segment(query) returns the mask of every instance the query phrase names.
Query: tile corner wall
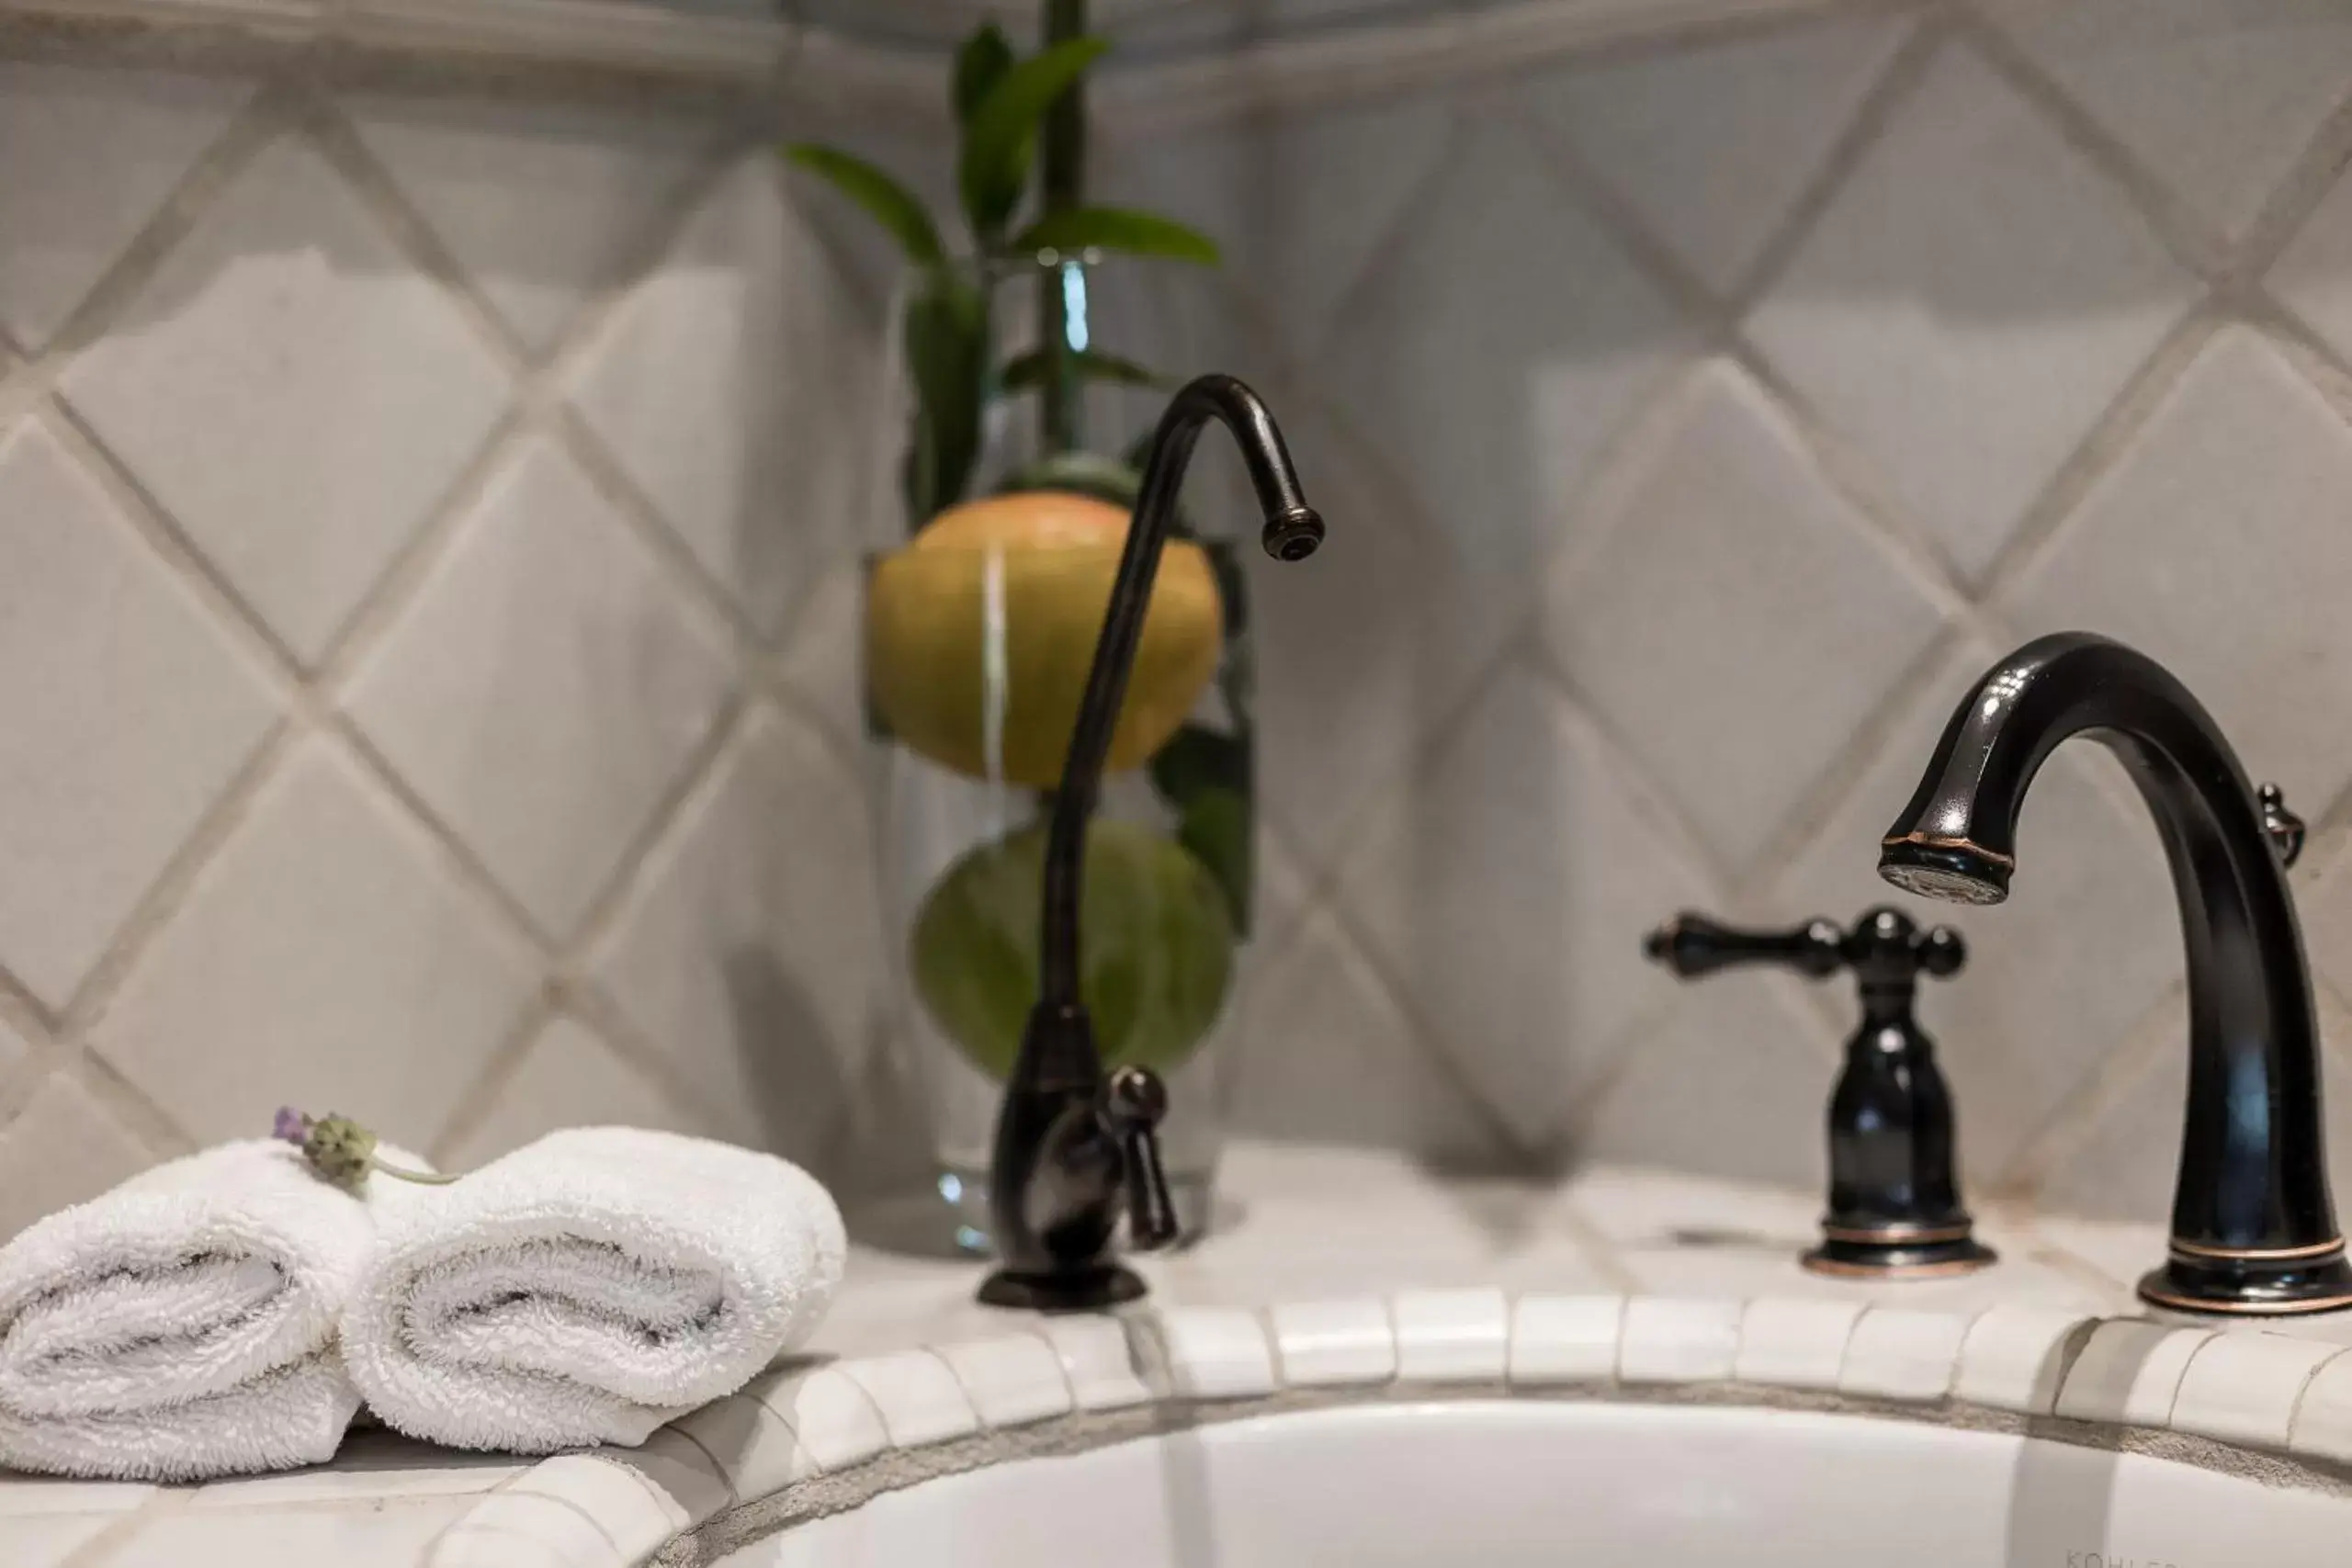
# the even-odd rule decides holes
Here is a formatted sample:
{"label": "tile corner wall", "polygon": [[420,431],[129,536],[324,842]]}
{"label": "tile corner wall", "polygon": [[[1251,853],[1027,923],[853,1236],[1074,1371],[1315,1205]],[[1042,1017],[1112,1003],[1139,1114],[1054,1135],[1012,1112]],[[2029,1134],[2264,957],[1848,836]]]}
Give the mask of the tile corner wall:
{"label": "tile corner wall", "polygon": [[[2352,1137],[2352,18],[2319,1],[2018,0],[1833,6],[1513,54],[1556,0],[1515,0],[1490,28],[1433,31],[1427,70],[1350,93],[1340,72],[1279,115],[1135,116],[1103,94],[1102,191],[1193,218],[1226,241],[1226,270],[1169,282],[1167,362],[1261,381],[1334,532],[1311,567],[1259,578],[1268,903],[1237,1014],[1239,1127],[1272,1136],[1399,1143],[1446,1163],[1539,1169],[1594,1157],[1815,1184],[1822,1104],[1850,1013],[1842,987],[1759,976],[1679,987],[1636,961],[1642,929],[1681,906],[1776,923],[1880,900],[1870,850],[1969,677],[2016,640],[2070,624],[2113,632],[2171,662],[2317,829],[2296,878],[2321,994],[2339,1162]],[[343,80],[312,62],[208,73],[48,54],[0,63],[0,1235],[163,1154],[260,1128],[281,1100],[375,1115],[387,1134],[468,1165],[558,1122],[618,1117],[766,1144],[826,1169],[877,1099],[888,1024],[848,626],[886,338],[878,252],[763,155],[774,107],[585,91],[514,96]],[[2035,787],[2012,906],[1963,915],[1971,968],[1922,1002],[1957,1089],[1973,1190],[2143,1218],[2164,1212],[2182,1083],[2179,937],[2154,832],[2111,762],[2073,747]],[[922,127],[835,129],[936,161]]]}

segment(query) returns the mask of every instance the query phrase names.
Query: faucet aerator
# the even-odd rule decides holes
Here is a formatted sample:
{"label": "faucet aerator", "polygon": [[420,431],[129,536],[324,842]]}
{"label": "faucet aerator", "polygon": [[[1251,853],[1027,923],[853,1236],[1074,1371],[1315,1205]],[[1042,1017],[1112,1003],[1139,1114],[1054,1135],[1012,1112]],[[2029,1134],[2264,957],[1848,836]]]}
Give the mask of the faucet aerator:
{"label": "faucet aerator", "polygon": [[1884,881],[1906,892],[1934,900],[1973,906],[1990,906],[2003,903],[2008,896],[2009,868],[1967,850],[1905,842],[1883,847],[1878,871]]}
{"label": "faucet aerator", "polygon": [[1262,544],[1269,555],[1284,562],[1299,561],[1315,553],[1323,540],[1325,528],[1318,515],[1310,509],[1301,508],[1269,521],[1262,531]]}

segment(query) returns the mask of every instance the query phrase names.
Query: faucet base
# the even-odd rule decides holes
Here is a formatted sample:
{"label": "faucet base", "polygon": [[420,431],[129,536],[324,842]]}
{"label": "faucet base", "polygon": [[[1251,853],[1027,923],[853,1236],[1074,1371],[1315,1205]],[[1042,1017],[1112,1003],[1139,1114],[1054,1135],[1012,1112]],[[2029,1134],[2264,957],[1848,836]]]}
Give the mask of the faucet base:
{"label": "faucet base", "polygon": [[2196,1259],[2175,1256],[2163,1267],[2143,1276],[2137,1288],[2140,1298],[2151,1304],[2180,1312],[2235,1315],[2299,1315],[2352,1309],[2352,1269],[2340,1248],[2331,1257],[2292,1258]]}
{"label": "faucet base", "polygon": [[1097,1311],[1144,1297],[1148,1288],[1142,1278],[1123,1265],[1110,1264],[1072,1272],[1024,1274],[1001,1269],[991,1273],[981,1284],[977,1297],[983,1304],[1046,1313],[1075,1313]]}
{"label": "faucet base", "polygon": [[1975,1272],[1997,1262],[1997,1254],[1968,1235],[1963,1222],[1960,1235],[1929,1239],[1896,1235],[1882,1239],[1832,1235],[1802,1257],[1801,1265],[1810,1272],[1829,1277],[1887,1280],[1945,1278]]}

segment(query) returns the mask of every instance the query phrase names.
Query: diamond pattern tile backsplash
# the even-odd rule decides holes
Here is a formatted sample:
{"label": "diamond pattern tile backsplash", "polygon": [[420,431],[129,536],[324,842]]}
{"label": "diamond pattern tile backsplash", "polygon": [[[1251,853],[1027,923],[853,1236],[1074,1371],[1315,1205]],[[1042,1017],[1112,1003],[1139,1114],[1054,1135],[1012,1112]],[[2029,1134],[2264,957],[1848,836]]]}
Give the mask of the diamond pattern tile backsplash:
{"label": "diamond pattern tile backsplash", "polygon": [[[1253,119],[1103,126],[1104,187],[1216,229],[1230,265],[1102,311],[1111,346],[1261,382],[1334,528],[1324,558],[1256,580],[1267,812],[1261,935],[1236,1001],[1236,1124],[1272,1136],[1397,1143],[1450,1164],[1530,1171],[1596,1156],[1800,1183],[1820,1179],[1819,1117],[1850,1005],[1843,986],[1756,975],[1681,987],[1638,962],[1641,929],[1685,905],[1774,924],[1900,899],[1871,875],[1875,844],[1969,677],[2024,637],[2073,625],[2114,632],[2174,664],[2317,829],[2298,875],[2330,1047],[2340,1171],[2352,1167],[2352,33],[2328,4],[1980,3],[1807,8]],[[176,69],[47,49],[0,64],[0,1236],[172,1151],[263,1130],[281,1100],[371,1116],[393,1141],[462,1166],[573,1122],[627,1120],[759,1143],[854,1181],[903,1142],[856,693],[857,561],[888,468],[888,290],[867,235],[763,150],[786,107],[582,82],[350,75],[301,52]],[[2116,766],[2080,747],[2054,760],[2027,810],[2013,904],[1963,918],[1973,964],[1924,1002],[1958,1094],[1975,1190],[2143,1218],[2164,1212],[2182,1085],[2179,937],[2154,834]],[[806,128],[937,161],[927,125],[845,121]]]}

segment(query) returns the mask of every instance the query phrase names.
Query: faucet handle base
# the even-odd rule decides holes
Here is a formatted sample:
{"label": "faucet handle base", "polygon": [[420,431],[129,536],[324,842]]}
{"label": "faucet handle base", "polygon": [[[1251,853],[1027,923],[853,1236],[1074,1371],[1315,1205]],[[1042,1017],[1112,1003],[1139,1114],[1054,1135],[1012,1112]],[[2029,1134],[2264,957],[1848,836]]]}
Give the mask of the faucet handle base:
{"label": "faucet handle base", "polygon": [[1148,1288],[1141,1277],[1123,1265],[1108,1264],[1098,1268],[1071,1272],[1024,1274],[1001,1269],[990,1274],[978,1288],[978,1300],[984,1304],[1051,1314],[1096,1312],[1144,1297]]}
{"label": "faucet handle base", "polygon": [[1804,1254],[1800,1262],[1809,1272],[1835,1278],[1889,1280],[1945,1278],[1975,1272],[1997,1262],[1996,1252],[1973,1239],[1965,1219],[1956,1228],[1958,1234],[1926,1235],[1896,1226],[1879,1235],[1840,1232],[1835,1224],[1826,1225],[1823,1243]]}

